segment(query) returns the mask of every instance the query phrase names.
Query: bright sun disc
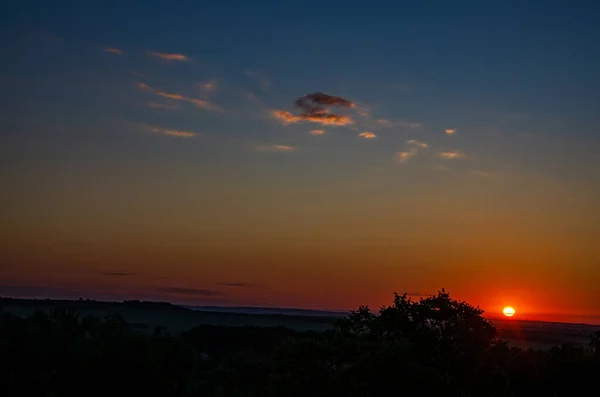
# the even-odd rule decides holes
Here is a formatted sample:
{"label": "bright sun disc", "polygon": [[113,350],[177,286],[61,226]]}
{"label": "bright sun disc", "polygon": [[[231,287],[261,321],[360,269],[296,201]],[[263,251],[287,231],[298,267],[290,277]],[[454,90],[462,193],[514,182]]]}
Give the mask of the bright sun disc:
{"label": "bright sun disc", "polygon": [[514,316],[515,312],[515,309],[512,307],[508,306],[503,309],[503,314],[508,317],[510,317]]}

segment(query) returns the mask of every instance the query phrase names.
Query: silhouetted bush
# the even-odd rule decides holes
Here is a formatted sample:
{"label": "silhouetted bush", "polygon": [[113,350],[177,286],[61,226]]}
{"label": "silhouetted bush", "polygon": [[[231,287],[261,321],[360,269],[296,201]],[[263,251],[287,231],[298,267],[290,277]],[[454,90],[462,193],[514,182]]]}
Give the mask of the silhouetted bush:
{"label": "silhouetted bush", "polygon": [[[434,296],[413,302],[404,295],[395,295],[392,304],[373,313],[368,307],[361,307],[336,321],[332,329],[324,332],[299,332],[281,327],[232,327],[203,325],[177,335],[169,335],[164,328],[158,327],[153,332],[140,332],[141,324],[130,325],[116,312],[105,317],[81,316],[69,306],[45,311],[36,311],[25,319],[0,311],[0,363],[2,367],[0,395],[5,396],[102,396],[112,395],[177,396],[592,396],[598,395],[596,378],[600,372],[600,330],[591,336],[589,347],[563,345],[547,350],[520,350],[499,339],[493,325],[484,318],[480,309],[453,299],[444,290]],[[164,304],[129,302],[139,306],[164,308]]]}

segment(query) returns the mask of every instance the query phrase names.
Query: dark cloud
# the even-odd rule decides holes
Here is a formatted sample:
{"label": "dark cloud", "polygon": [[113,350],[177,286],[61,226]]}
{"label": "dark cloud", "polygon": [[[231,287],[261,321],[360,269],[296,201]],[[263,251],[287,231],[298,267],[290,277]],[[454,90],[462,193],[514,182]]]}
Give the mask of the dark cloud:
{"label": "dark cloud", "polygon": [[178,294],[185,295],[204,296],[208,297],[209,296],[218,296],[223,295],[221,292],[213,290],[205,289],[188,288],[176,287],[167,287],[159,289],[162,292]]}
{"label": "dark cloud", "polygon": [[301,121],[308,121],[322,124],[323,125],[331,125],[340,126],[354,124],[354,120],[351,117],[332,113],[332,111],[324,106],[351,108],[355,108],[357,104],[344,98],[327,94],[320,92],[316,92],[299,98],[295,102],[296,106],[303,110],[303,114],[295,115],[287,111],[274,111],[274,116],[287,123],[293,123]]}
{"label": "dark cloud", "polygon": [[218,285],[230,287],[255,288],[259,288],[272,289],[272,288],[266,285],[251,283],[234,282],[232,283],[219,283]]}
{"label": "dark cloud", "polygon": [[334,96],[330,95],[320,92],[314,92],[316,93],[309,94],[296,100],[296,105],[304,109],[308,113],[314,111],[318,111],[324,108],[315,107],[315,105],[323,105],[345,107],[352,108],[356,107],[355,103],[344,98],[338,96]]}

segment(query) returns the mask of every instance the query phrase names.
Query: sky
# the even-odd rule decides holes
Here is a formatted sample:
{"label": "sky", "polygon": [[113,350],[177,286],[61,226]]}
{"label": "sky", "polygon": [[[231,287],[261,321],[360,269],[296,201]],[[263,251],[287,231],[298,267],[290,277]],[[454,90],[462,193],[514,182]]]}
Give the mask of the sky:
{"label": "sky", "polygon": [[598,127],[600,123],[600,54],[598,50],[600,5],[594,2],[434,1],[371,4],[357,1],[332,2],[233,1],[177,2],[132,0],[127,2],[8,1],[0,14],[0,263],[0,294],[9,296],[163,300],[188,304],[270,306],[333,310],[391,304],[394,291],[418,298],[443,289],[493,314],[509,304],[528,318],[600,316],[600,140]]}

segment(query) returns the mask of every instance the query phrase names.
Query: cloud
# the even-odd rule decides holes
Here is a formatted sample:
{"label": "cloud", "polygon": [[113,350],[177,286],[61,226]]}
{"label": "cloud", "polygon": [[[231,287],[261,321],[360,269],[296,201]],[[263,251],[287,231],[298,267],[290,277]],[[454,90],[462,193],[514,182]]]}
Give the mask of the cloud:
{"label": "cloud", "polygon": [[316,136],[325,134],[325,130],[319,129],[315,129],[308,132],[312,135],[314,135]]}
{"label": "cloud", "polygon": [[286,123],[294,123],[302,121],[306,121],[318,123],[323,125],[342,126],[354,124],[354,120],[348,116],[335,114],[331,112],[332,111],[324,106],[348,108],[356,108],[355,103],[344,98],[327,94],[320,92],[316,92],[299,98],[295,101],[295,105],[303,110],[303,114],[295,115],[290,112],[281,110],[274,111],[272,115]]}
{"label": "cloud", "polygon": [[205,296],[218,296],[223,295],[221,292],[213,290],[205,289],[190,288],[174,287],[167,287],[163,288],[160,288],[159,291],[169,293],[180,294],[184,295]]}
{"label": "cloud", "polygon": [[290,152],[295,150],[296,149],[292,146],[276,144],[271,144],[273,145],[258,145],[254,148],[259,151],[276,152]]}
{"label": "cloud", "polygon": [[366,131],[358,134],[358,136],[362,137],[366,139],[372,139],[376,138],[376,134],[375,134],[371,132]]}
{"label": "cloud", "polygon": [[117,55],[122,55],[126,53],[122,50],[117,48],[111,47],[106,47],[105,50],[105,52],[111,53]]}
{"label": "cloud", "polygon": [[138,89],[148,92],[152,92],[156,95],[171,99],[173,100],[186,102],[194,104],[197,107],[207,110],[219,112],[223,112],[223,109],[207,100],[199,99],[195,98],[187,97],[178,93],[170,93],[158,90],[156,90],[144,83],[137,83]]}
{"label": "cloud", "polygon": [[317,123],[324,125],[339,126],[344,126],[354,124],[354,120],[350,117],[332,114],[328,114],[312,115],[303,114],[296,116],[291,113],[287,111],[274,111],[273,115],[277,118],[288,124],[303,121],[307,121]]}
{"label": "cloud", "polygon": [[216,80],[211,80],[203,83],[200,83],[199,86],[202,90],[209,92],[215,92],[218,86],[218,81]]}
{"label": "cloud", "polygon": [[119,272],[99,272],[98,275],[116,277],[124,277],[131,276],[135,275],[133,273]]}
{"label": "cloud", "polygon": [[144,83],[138,83],[136,84],[138,88],[139,89],[145,91],[152,91],[152,88],[146,84]]}
{"label": "cloud", "polygon": [[250,70],[244,71],[247,76],[257,81],[262,90],[266,93],[270,93],[271,87],[271,83],[269,79],[264,75],[258,72]]}
{"label": "cloud", "polygon": [[151,108],[159,108],[170,109],[174,110],[179,109],[179,106],[172,104],[166,104],[154,102],[147,102],[146,105]]}
{"label": "cloud", "polygon": [[412,149],[408,151],[401,151],[396,153],[396,160],[400,163],[406,163],[412,157],[416,155],[416,149]]}
{"label": "cloud", "polygon": [[455,151],[448,151],[446,152],[442,152],[438,153],[439,157],[443,158],[444,159],[450,159],[448,160],[464,158],[466,156],[463,152]]}
{"label": "cloud", "polygon": [[180,54],[158,53],[160,52],[149,52],[149,55],[160,58],[164,60],[173,61],[184,61],[186,62],[191,60],[185,55],[181,54]]}
{"label": "cloud", "polygon": [[455,134],[456,130],[457,129],[446,129],[445,132],[446,134],[451,135]]}
{"label": "cloud", "polygon": [[392,121],[388,119],[377,119],[376,121],[377,125],[383,128],[393,128],[395,127],[402,128],[419,129],[423,127],[423,123],[414,122],[400,121]]}
{"label": "cloud", "polygon": [[317,105],[333,106],[355,108],[356,104],[344,98],[327,94],[320,92],[314,92],[316,93],[309,94],[296,100],[296,105],[304,109],[308,113],[319,113],[325,109],[318,107],[314,107]]}
{"label": "cloud", "polygon": [[421,148],[426,148],[429,146],[426,143],[418,141],[419,140],[407,140],[406,142],[409,144],[417,146]]}
{"label": "cloud", "polygon": [[156,127],[151,129],[152,132],[159,133],[165,135],[172,136],[183,137],[187,138],[196,136],[197,134],[193,132],[182,131],[167,129],[160,128]]}

